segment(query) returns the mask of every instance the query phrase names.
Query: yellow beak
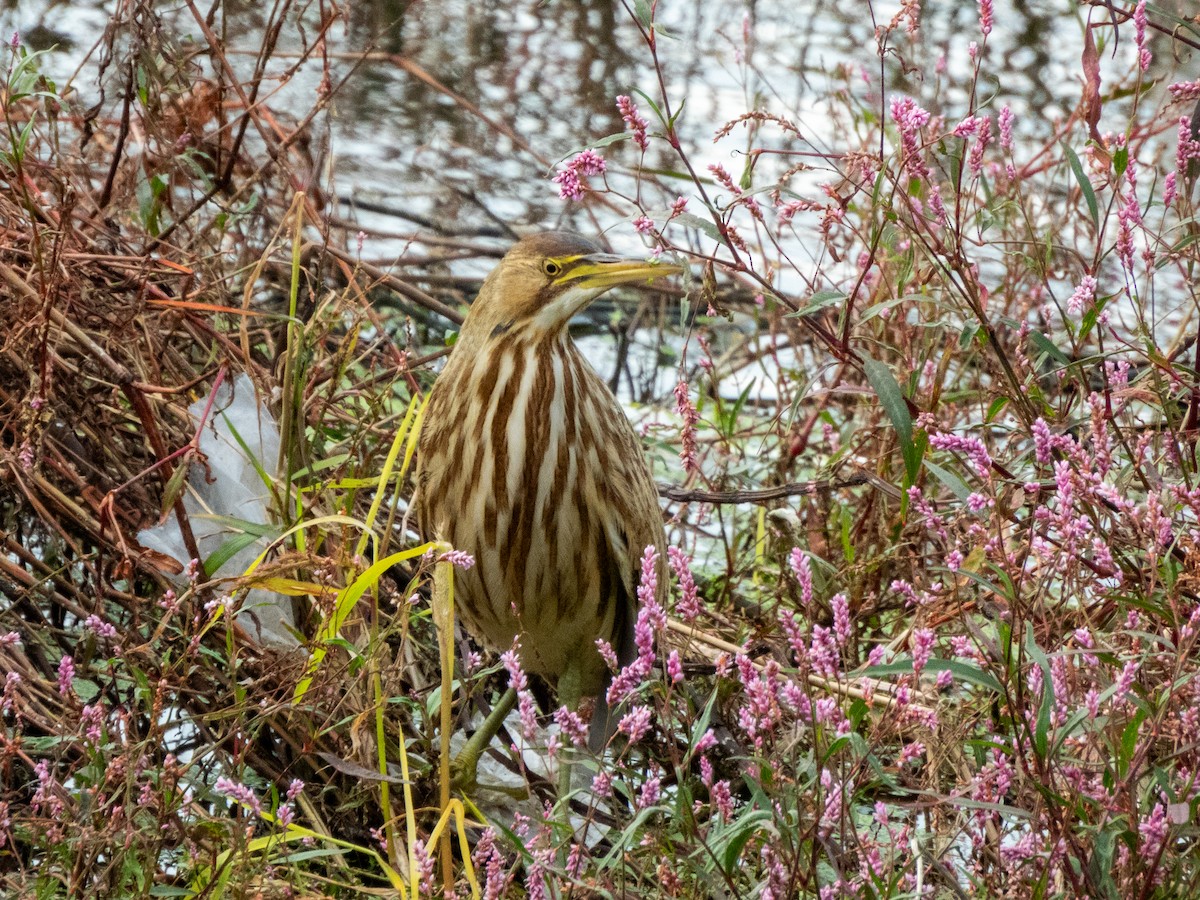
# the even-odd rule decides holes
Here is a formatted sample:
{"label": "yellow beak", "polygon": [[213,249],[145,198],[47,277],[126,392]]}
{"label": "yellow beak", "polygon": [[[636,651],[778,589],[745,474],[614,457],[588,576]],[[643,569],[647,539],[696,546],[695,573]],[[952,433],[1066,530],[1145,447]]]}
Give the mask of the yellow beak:
{"label": "yellow beak", "polygon": [[677,274],[684,271],[683,267],[672,263],[658,262],[649,262],[645,260],[624,258],[608,254],[590,254],[564,263],[565,272],[554,281],[555,285],[564,285],[573,282],[587,290],[604,290],[614,286],[651,280],[655,278]]}

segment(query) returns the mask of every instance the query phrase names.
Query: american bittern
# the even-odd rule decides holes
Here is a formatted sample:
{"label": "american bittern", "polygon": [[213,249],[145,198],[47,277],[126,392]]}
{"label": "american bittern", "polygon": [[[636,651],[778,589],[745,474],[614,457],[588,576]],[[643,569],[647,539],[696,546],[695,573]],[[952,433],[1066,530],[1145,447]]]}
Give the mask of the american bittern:
{"label": "american bittern", "polygon": [[[431,392],[419,441],[414,506],[422,533],[475,556],[475,566],[455,573],[456,606],[467,629],[489,646],[507,650],[519,636],[522,667],[556,685],[560,702],[573,706],[581,696],[604,691],[610,676],[594,642],[600,637],[610,642],[623,665],[632,660],[640,558],[647,545],[664,546],[664,532],[656,491],[639,440],[619,404],[567,334],[570,319],[611,287],[680,272],[679,266],[624,259],[604,253],[590,241],[570,233],[544,233],[519,240],[486,279],[461,328],[458,340]],[[472,781],[476,762],[513,702],[511,690],[498,717],[492,716],[456,761]],[[595,750],[606,739],[607,709],[601,695],[592,720],[589,742]]]}

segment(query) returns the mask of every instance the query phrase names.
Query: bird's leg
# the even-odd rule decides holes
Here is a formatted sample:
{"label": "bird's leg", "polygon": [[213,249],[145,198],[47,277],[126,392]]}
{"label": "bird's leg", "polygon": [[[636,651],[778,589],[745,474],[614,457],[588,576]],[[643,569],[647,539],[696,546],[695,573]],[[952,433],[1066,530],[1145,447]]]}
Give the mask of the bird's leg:
{"label": "bird's leg", "polygon": [[502,726],[507,716],[516,706],[518,698],[514,688],[508,688],[479,727],[455,757],[451,766],[453,773],[452,784],[459,789],[470,789],[476,785],[478,762],[483,753]]}
{"label": "bird's leg", "polygon": [[[577,711],[582,695],[582,654],[573,654],[566,668],[558,679],[557,692],[559,703],[573,712]],[[574,747],[566,746],[565,742],[560,751],[560,756],[557,789],[559,803],[565,803],[570,792],[571,780],[571,763],[570,758],[574,751]]]}

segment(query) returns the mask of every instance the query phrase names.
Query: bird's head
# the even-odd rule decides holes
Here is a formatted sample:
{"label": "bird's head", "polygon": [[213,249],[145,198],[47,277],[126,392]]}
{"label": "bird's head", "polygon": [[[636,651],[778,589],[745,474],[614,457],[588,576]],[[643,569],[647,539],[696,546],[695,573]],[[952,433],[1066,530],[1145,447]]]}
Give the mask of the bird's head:
{"label": "bird's head", "polygon": [[606,253],[589,240],[570,232],[547,232],[525,237],[513,246],[485,281],[464,325],[464,335],[469,331],[481,338],[515,332],[544,336],[561,333],[573,317],[596,298],[614,286],[642,282],[683,271],[682,266],[621,257]]}

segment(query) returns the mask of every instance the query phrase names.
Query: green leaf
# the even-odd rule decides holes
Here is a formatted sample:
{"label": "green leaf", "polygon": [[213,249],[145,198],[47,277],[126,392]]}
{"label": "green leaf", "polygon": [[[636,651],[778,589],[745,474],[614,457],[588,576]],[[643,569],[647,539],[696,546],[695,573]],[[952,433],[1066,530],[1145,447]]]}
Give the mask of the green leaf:
{"label": "green leaf", "polygon": [[[919,300],[926,299],[915,295],[909,294],[892,298],[873,305],[864,310],[859,319],[860,324],[869,321],[883,312],[907,301]],[[897,281],[903,280],[901,276],[897,275]]]}
{"label": "green leaf", "polygon": [[902,455],[905,461],[906,473],[905,486],[911,485],[915,480],[921,464],[921,453],[913,442],[912,429],[912,419],[902,392],[889,367],[883,363],[868,357],[863,360],[864,371],[870,383],[897,433]]}
{"label": "green leaf", "polygon": [[1060,366],[1065,367],[1070,366],[1071,361],[1050,339],[1040,332],[1030,332],[1029,337],[1031,343],[1040,351],[1049,357]]}
{"label": "green leaf", "polygon": [[703,218],[691,213],[683,212],[672,220],[686,227],[697,229],[715,241],[719,242],[722,240],[718,229],[713,221]]}
{"label": "green leaf", "polygon": [[1124,175],[1128,165],[1129,150],[1127,146],[1121,146],[1114,151],[1113,160],[1116,176],[1119,180]]}
{"label": "green leaf", "polygon": [[224,564],[241,550],[250,545],[265,535],[275,533],[271,527],[228,517],[210,517],[216,520],[229,525],[235,530],[216,550],[205,559],[204,568],[206,575],[211,576],[218,572]]}
{"label": "green leaf", "polygon": [[996,417],[1009,403],[1009,398],[1005,396],[1000,396],[991,403],[985,415],[985,422],[990,423],[994,421]]}
{"label": "green leaf", "polygon": [[621,132],[606,136],[595,141],[590,144],[590,149],[602,149],[616,143],[632,139],[631,133]]}
{"label": "green leaf", "polygon": [[722,867],[729,876],[735,874],[740,855],[747,842],[759,832],[760,823],[768,822],[772,818],[766,810],[754,810],[732,824],[730,830],[732,834],[721,855]]}
{"label": "green leaf", "polygon": [[1033,748],[1038,757],[1044,760],[1046,756],[1051,713],[1054,701],[1053,679],[1048,659],[1045,653],[1038,645],[1031,629],[1026,632],[1025,650],[1028,657],[1040,667],[1042,674],[1042,696],[1033,737]]}
{"label": "green leaf", "polygon": [[659,123],[666,128],[669,124],[667,118],[663,113],[655,100],[643,91],[635,87],[630,90],[644,101],[654,114]]}
{"label": "green leaf", "polygon": [[959,477],[927,459],[923,461],[924,467],[932,474],[961,501],[966,502],[971,493],[970,488]]}
{"label": "green leaf", "polygon": [[1094,226],[1099,227],[1099,213],[1097,199],[1092,185],[1085,173],[1079,158],[1070,146],[1064,143],[1063,146],[1072,170],[1083,194]]}
{"label": "green leaf", "polygon": [[[973,684],[998,694],[1004,693],[1001,684],[993,675],[972,664],[957,660],[949,660],[933,658],[928,661],[924,671],[935,673],[949,670],[957,680]],[[912,674],[912,656],[904,656],[887,663],[867,667],[862,673],[870,677],[878,677]]]}
{"label": "green leaf", "polygon": [[[680,117],[686,104],[686,97],[680,100],[679,105],[675,111],[671,116],[668,125],[673,128]],[[663,36],[668,36],[660,26],[656,26],[656,33]]]}
{"label": "green leaf", "polygon": [[848,297],[844,292],[832,290],[822,290],[816,292],[808,298],[803,307],[793,313],[788,313],[786,317],[794,318],[808,315],[825,308],[839,304]]}

